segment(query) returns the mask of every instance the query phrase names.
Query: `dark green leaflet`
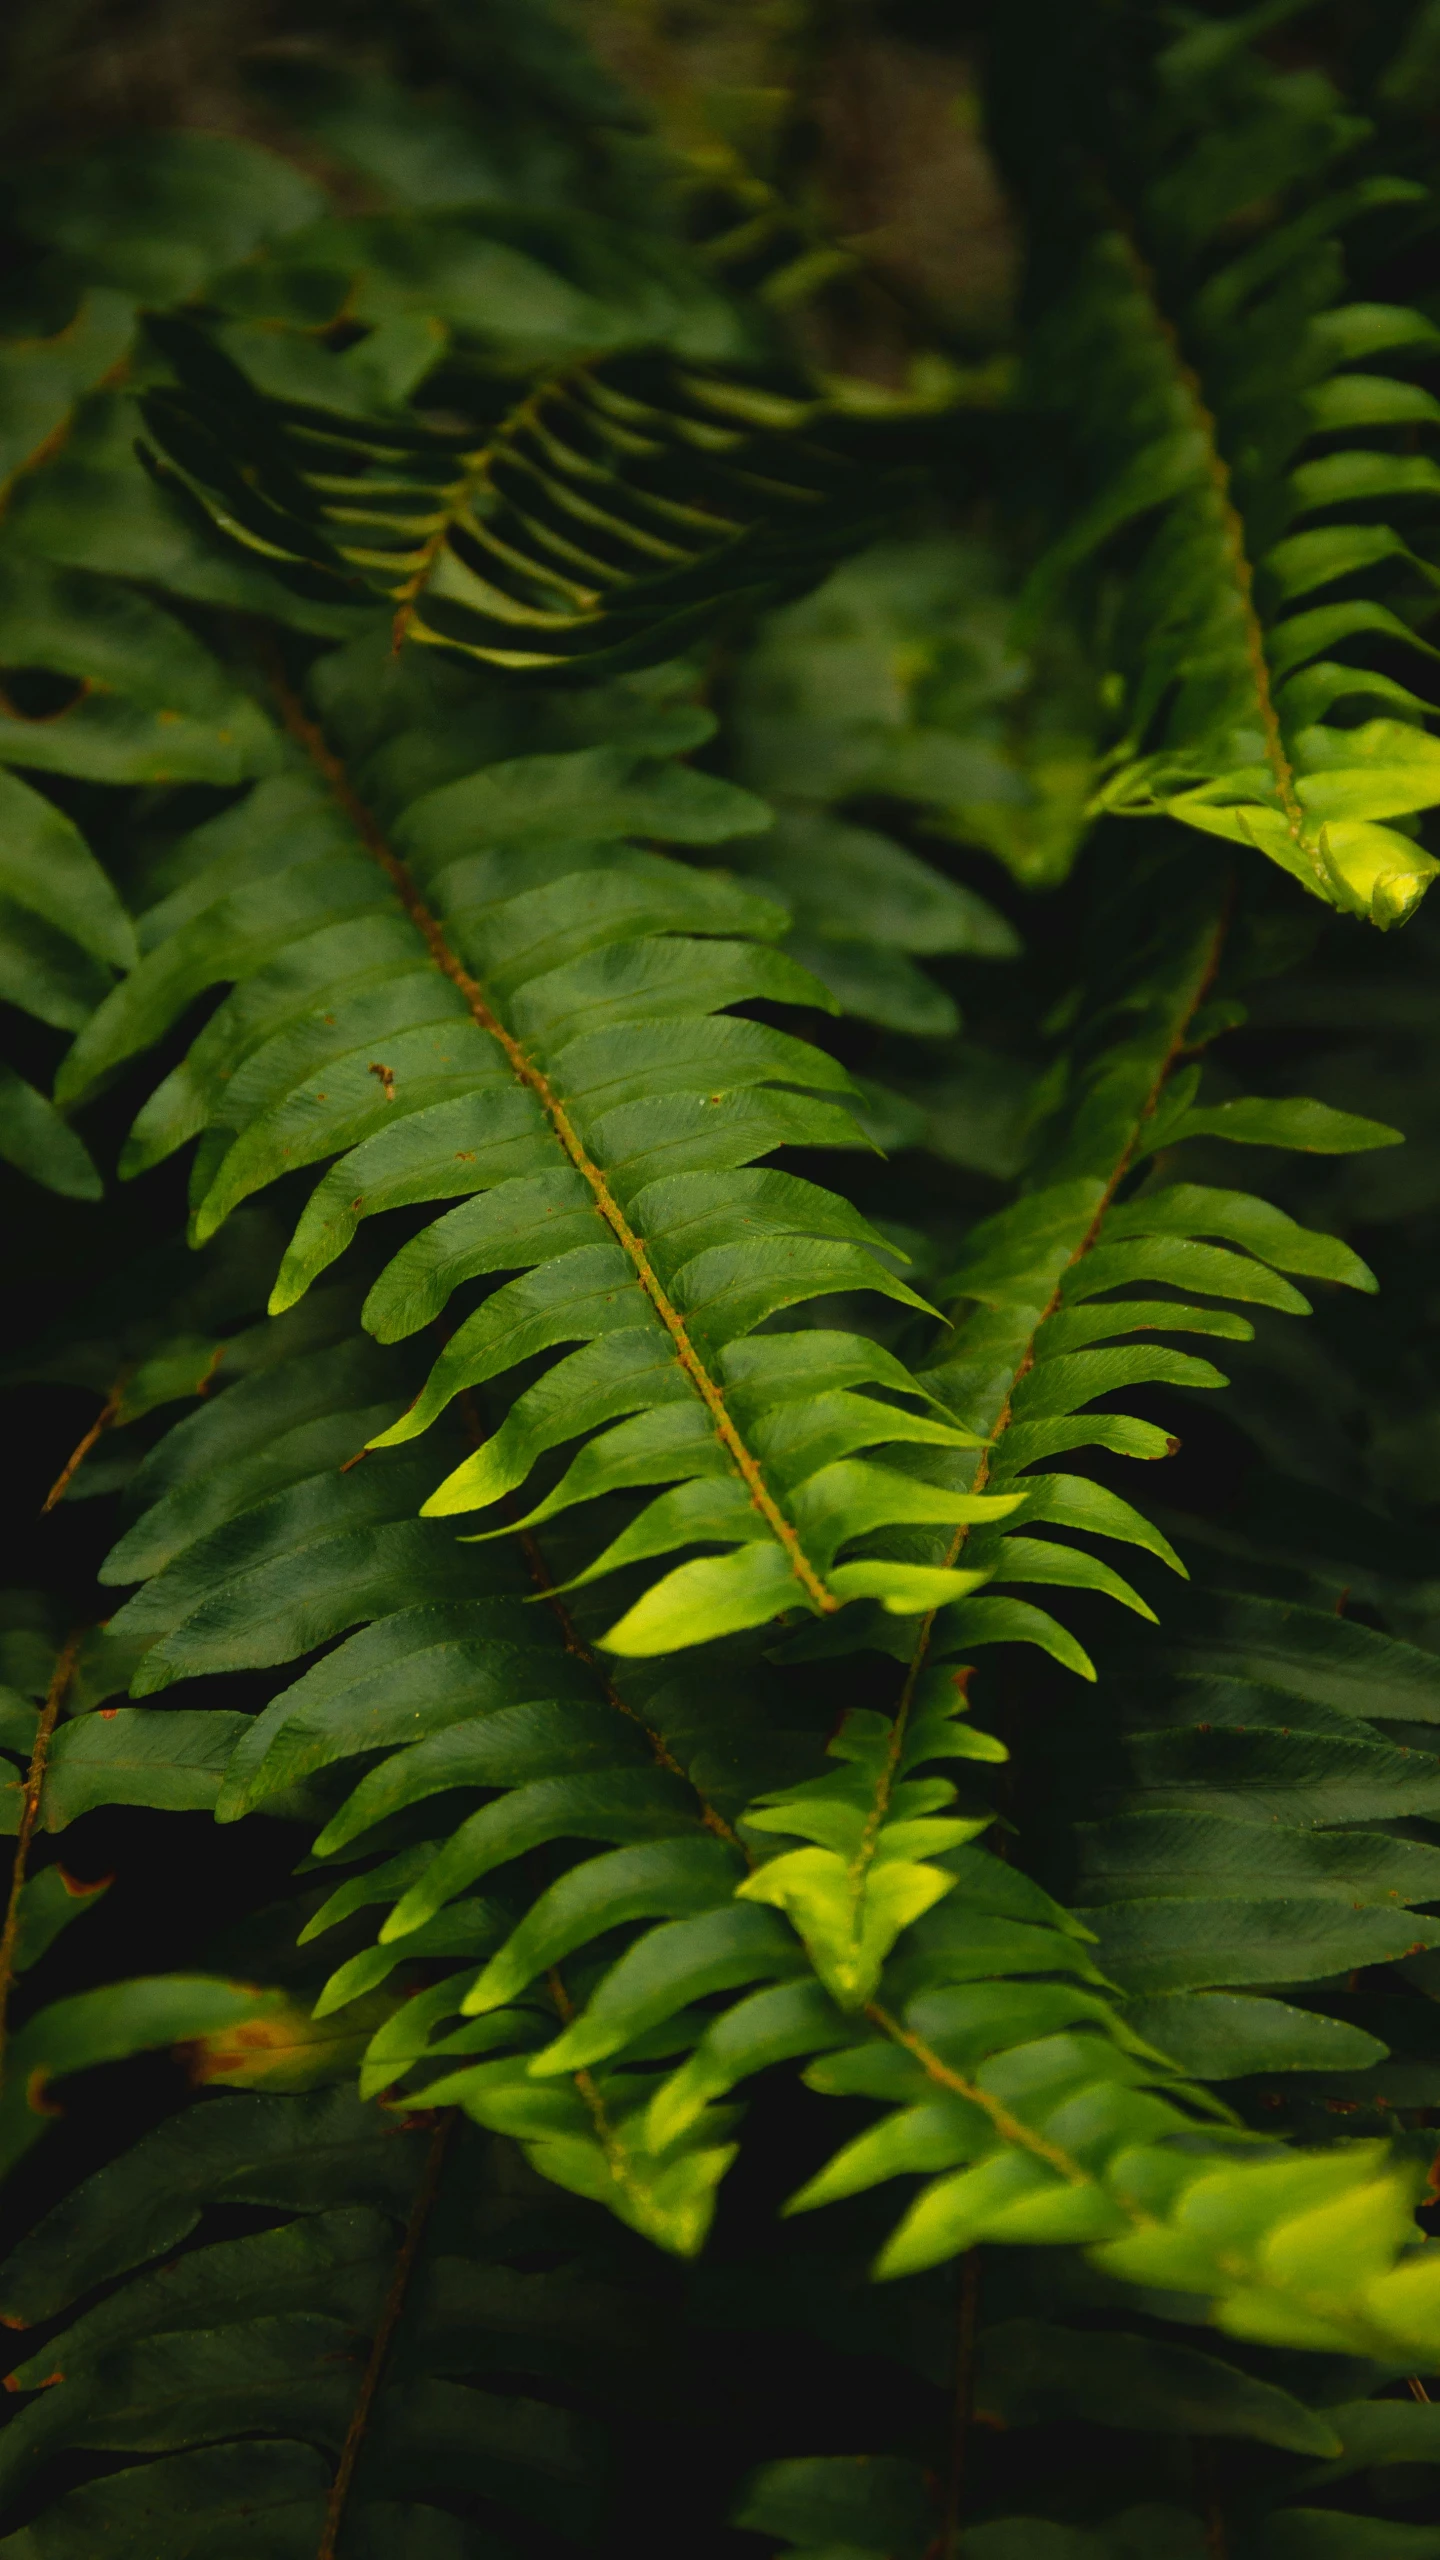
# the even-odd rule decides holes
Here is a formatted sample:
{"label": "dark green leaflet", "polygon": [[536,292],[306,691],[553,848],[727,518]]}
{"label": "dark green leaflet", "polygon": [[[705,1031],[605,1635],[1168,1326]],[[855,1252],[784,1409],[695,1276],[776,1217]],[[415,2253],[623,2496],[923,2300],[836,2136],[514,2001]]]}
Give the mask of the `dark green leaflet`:
{"label": "dark green leaflet", "polygon": [[[1286,2467],[1300,2502],[1272,2507],[1268,2497],[1247,2501],[1248,2546],[1292,2560],[1361,2560],[1378,2536],[1375,2519],[1305,2500],[1353,2477],[1364,2465],[1395,2466],[1394,2494],[1404,2495],[1407,2466],[1433,2461],[1437,2443],[1434,2407],[1408,2399],[1358,2400],[1313,2411],[1281,2391],[1264,2407],[1272,2388],[1184,2348],[1121,2334],[1047,2329],[1044,2323],[1018,2320],[999,2326],[982,2345],[975,2378],[988,2424],[1025,2427],[1062,2414],[1106,2425],[1122,2392],[1132,2428],[1185,2437],[1251,2433],[1292,2453]],[[936,2544],[935,2480],[918,2463],[901,2457],[831,2456],[768,2462],[747,2481],[733,2518],[744,2529],[784,2538],[788,2550],[841,2549],[878,2560],[921,2560]],[[1181,2560],[1206,2560],[1205,2526],[1192,2508],[1157,2502],[1134,2504],[1080,2529],[1041,2513],[1012,2513],[967,2527],[957,2546],[966,2560],[1134,2560],[1153,2551]],[[1404,2525],[1405,2544],[1393,2540],[1395,2525],[1377,2527],[1394,2548],[1430,2560],[1440,2544],[1424,2525]],[[1305,2459],[1306,2430],[1319,2428],[1344,2447],[1337,2458],[1317,2463]]]}
{"label": "dark green leaflet", "polygon": [[[1387,2048],[1328,1987],[1358,1967],[1418,1955],[1433,1942],[1434,1919],[1413,1907],[1436,1899],[1433,1847],[1380,1826],[1435,1811],[1440,1794],[1424,1731],[1440,1713],[1434,1657],[1329,1613],[1259,1598],[1197,1591],[1164,1642],[1148,1648],[1140,1683],[1120,1652],[1106,1686],[1121,1753],[1108,1798],[1080,1828],[1078,1885],[1106,1967],[1134,1994],[1130,2013],[1138,2027],[1213,2080],[1255,2073],[1325,2072],[1329,2089],[1380,2125],[1404,2084],[1404,2052],[1384,2069]],[[1276,1980],[1295,1987],[1301,2004],[1267,1995]]]}
{"label": "dark green leaflet", "polygon": [[[41,792],[9,772],[0,772],[0,998],[56,1029],[77,1030],[135,956],[134,933],[115,891],[75,825]],[[86,1147],[46,1097],[8,1065],[0,1061],[0,1156],[47,1187],[78,1198],[98,1198],[101,1184]]]}
{"label": "dark green leaflet", "polygon": [[893,2555],[893,2560],[918,2560],[933,2540],[936,2520],[932,2498],[919,2466],[898,2458],[805,2458],[768,2464],[748,2481],[733,2520],[743,2527],[818,2549],[842,2536],[841,2547],[860,2553]]}

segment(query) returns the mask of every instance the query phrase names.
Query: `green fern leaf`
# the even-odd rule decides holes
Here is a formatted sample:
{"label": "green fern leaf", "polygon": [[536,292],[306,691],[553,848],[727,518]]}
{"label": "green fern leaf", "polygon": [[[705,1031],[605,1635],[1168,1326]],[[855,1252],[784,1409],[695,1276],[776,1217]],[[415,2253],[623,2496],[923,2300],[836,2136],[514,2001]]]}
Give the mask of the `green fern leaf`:
{"label": "green fern leaf", "polygon": [[[1064,13],[1043,5],[1007,22],[996,87],[997,129],[1035,218],[1028,373],[1036,399],[1066,430],[1075,460],[1075,511],[1034,574],[1032,611],[1067,589],[1099,638],[1121,545],[1130,566],[1107,646],[1116,722],[1092,807],[1132,815],[1157,811],[1268,855],[1315,896],[1385,927],[1410,915],[1435,869],[1404,824],[1440,795],[1440,753],[1423,726],[1425,704],[1368,661],[1379,638],[1411,657],[1430,648],[1420,629],[1434,575],[1400,530],[1366,520],[1372,504],[1405,509],[1440,494],[1440,465],[1391,446],[1394,435],[1426,434],[1440,411],[1420,384],[1351,369],[1365,355],[1429,349],[1427,321],[1346,299],[1338,237],[1370,208],[1407,199],[1411,182],[1366,176],[1344,184],[1366,131],[1318,76],[1306,86],[1236,44],[1208,51],[1139,27],[1081,52]],[[1380,566],[1394,604],[1366,594],[1312,604],[1331,584]],[[1268,228],[1235,248],[1231,225],[1260,198],[1270,198]],[[1385,708],[1356,729],[1327,717],[1370,700]],[[1359,521],[1305,526],[1308,515],[1360,509]],[[1365,440],[1314,456],[1313,438]],[[1229,130],[1238,148],[1218,154],[1216,131]]]}
{"label": "green fern leaf", "polygon": [[204,507],[220,530],[295,579],[304,593],[342,600],[369,592],[392,600],[397,640],[437,645],[513,671],[573,668],[606,673],[671,657],[730,604],[752,605],[804,584],[873,525],[882,508],[820,402],[700,373],[670,360],[632,356],[574,364],[539,382],[484,444],[398,416],[369,423],[291,401],[265,401],[235,365],[189,323],[151,321],[151,328],[179,376],[179,390],[149,395],[144,414],[160,470]]}
{"label": "green fern leaf", "polygon": [[[591,2335],[607,2334],[617,2382],[649,2373],[651,2358],[624,2287],[587,2272],[564,2206],[550,2215],[551,2271],[527,2272],[527,2215],[492,2191],[483,2241],[467,2221],[463,2199],[491,2186],[476,2144],[396,2128],[346,2094],[310,2098],[224,2097],[159,2130],[83,2186],[63,2217],[44,2217],[5,2270],[7,2315],[13,2324],[65,2314],[63,2382],[47,2353],[23,2361],[13,2385],[27,2396],[5,2438],[2,2472],[8,2497],[47,2459],[70,2448],[108,2457],[111,2469],[64,2494],[39,2523],[8,2537],[11,2550],[79,2551],[96,2534],[122,2548],[178,2555],[195,2533],[263,2532],[288,2551],[315,2548],[345,2518],[346,2535],[463,2560],[483,2548],[446,2502],[463,2502],[476,2449],[483,2449],[489,2500],[568,2535],[594,2529],[601,2485],[599,2428],[553,2393],[584,2373]],[[172,2254],[211,2205],[263,2204],[272,2227]],[[369,2337],[391,2350],[373,2403],[355,2347]],[[104,2300],[76,2313],[94,2269],[113,2280]],[[499,2361],[523,2386],[492,2387]]]}

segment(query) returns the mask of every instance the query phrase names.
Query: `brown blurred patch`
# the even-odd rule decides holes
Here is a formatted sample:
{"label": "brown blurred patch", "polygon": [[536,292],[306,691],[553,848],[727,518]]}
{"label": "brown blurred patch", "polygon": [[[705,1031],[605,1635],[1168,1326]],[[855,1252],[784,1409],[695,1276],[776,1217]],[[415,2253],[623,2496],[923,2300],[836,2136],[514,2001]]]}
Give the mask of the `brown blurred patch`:
{"label": "brown blurred patch", "polygon": [[828,288],[806,312],[801,335],[821,366],[898,384],[915,349],[939,337],[982,352],[1005,334],[1015,285],[1015,232],[981,133],[974,63],[963,42],[940,46],[910,41],[878,25],[869,7],[800,0],[570,0],[567,15],[621,81],[645,99],[671,143],[694,158],[731,144],[758,177],[777,181],[811,227],[858,250],[862,271],[844,285]]}

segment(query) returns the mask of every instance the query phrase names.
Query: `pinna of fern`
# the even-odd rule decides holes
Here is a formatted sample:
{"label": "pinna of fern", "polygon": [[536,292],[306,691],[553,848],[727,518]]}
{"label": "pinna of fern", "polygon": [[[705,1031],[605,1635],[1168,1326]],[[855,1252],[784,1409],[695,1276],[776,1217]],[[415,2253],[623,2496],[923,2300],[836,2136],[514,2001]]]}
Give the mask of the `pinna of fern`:
{"label": "pinna of fern", "polygon": [[263,395],[210,339],[186,320],[163,319],[150,327],[179,380],[146,396],[144,456],[166,484],[203,509],[226,535],[278,570],[300,593],[341,601],[380,595],[393,601],[395,640],[440,646],[511,671],[592,677],[672,657],[710,624],[804,585],[881,522],[899,492],[862,469],[853,433],[804,390],[697,370],[674,358],[637,354],[573,364],[537,381],[481,444],[403,412],[366,420]]}
{"label": "pinna of fern", "polygon": [[1097,773],[1094,813],[1155,813],[1264,852],[1318,898],[1386,927],[1408,916],[1436,871],[1413,822],[1440,799],[1440,751],[1425,724],[1437,572],[1427,550],[1440,473],[1428,449],[1440,404],[1400,366],[1432,363],[1440,337],[1420,312],[1351,295],[1341,243],[1358,225],[1426,203],[1423,186],[1376,170],[1365,121],[1348,114],[1320,71],[1276,71],[1246,44],[1251,21],[1197,22],[1175,35],[1118,13],[1104,31],[1043,0],[998,22],[994,130],[1031,216],[1027,381],[1032,402],[1061,438],[1065,516],[1033,573],[1030,610],[1039,617],[1067,594],[1103,658],[1114,735]]}
{"label": "pinna of fern", "polygon": [[[77,1032],[135,955],[133,929],[111,883],[75,826],[58,807],[16,775],[0,771],[0,996],[32,1018],[56,1029]],[[99,1198],[102,1182],[87,1147],[46,1096],[10,1063],[0,1061],[0,1154],[19,1170],[72,1198]]]}

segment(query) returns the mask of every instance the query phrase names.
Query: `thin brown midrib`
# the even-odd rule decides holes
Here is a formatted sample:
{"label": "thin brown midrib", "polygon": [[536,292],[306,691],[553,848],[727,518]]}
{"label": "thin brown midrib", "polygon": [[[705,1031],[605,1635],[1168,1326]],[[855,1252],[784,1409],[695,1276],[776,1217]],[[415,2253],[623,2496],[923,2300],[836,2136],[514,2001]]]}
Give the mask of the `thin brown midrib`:
{"label": "thin brown midrib", "polygon": [[414,2202],[397,2257],[394,2273],[378,2322],[327,2500],[317,2560],[335,2560],[339,2534],[345,2516],[358,2459],[398,2323],[402,2314],[425,2230],[437,2193],[446,2150],[456,2122],[456,2110],[446,2110],[435,2127]]}
{"label": "thin brown midrib", "polygon": [[[569,2076],[590,2117],[595,2139],[618,2187],[634,2187],[626,2143],[609,2113],[604,2092],[591,2071],[583,2067]],[[547,1970],[546,1981],[553,2005],[562,2022],[562,2031],[568,2029],[579,2013],[557,1965]]]}
{"label": "thin brown midrib", "polygon": [[1220,448],[1218,426],[1197,373],[1187,358],[1177,328],[1163,308],[1154,274],[1123,220],[1117,217],[1117,231],[1148,302],[1156,326],[1167,347],[1206,448],[1206,473],[1220,509],[1226,555],[1241,603],[1246,655],[1257,702],[1266,754],[1290,835],[1321,877],[1320,861],[1304,837],[1304,816],[1275,705],[1263,629],[1254,605],[1254,575],[1246,544],[1244,524],[1231,494],[1231,470]]}
{"label": "thin brown midrib", "polygon": [[[11,469],[0,481],[0,518],[5,515],[21,480],[49,464],[69,441],[73,433],[81,397],[119,388],[125,383],[131,369],[132,353],[128,348],[108,370],[72,400],[63,417]],[[62,340],[75,325],[73,321],[57,334]],[[80,319],[86,306],[83,300],[74,318]],[[43,346],[55,341],[28,341]]]}
{"label": "thin brown midrib", "polygon": [[[970,2100],[986,2113],[1000,2138],[1045,2161],[1072,2184],[1095,2183],[1088,2173],[1057,2146],[1049,2144],[978,2085],[950,2069],[922,2038],[873,2002],[865,2012],[871,2023],[915,2058],[935,2085]],[[1167,1081],[1185,1047],[1191,1026],[1214,981],[1229,924],[1229,902],[1215,928],[1205,966],[1198,977],[1183,1019],[1177,1026],[1125,1147],[1115,1165],[1086,1232],[1065,1265],[1066,1274],[1094,1249],[1117,1191],[1130,1168],[1146,1123],[1152,1118]],[[870,1840],[884,1818],[917,1681],[927,1655],[937,1612],[927,1614],[909,1665],[895,1717],[886,1768],[866,1836]],[[993,1451],[1012,1419],[1015,1391],[1033,1366],[1038,1335],[1062,1302],[1063,1273],[1026,1343],[990,1441],[977,1466],[973,1489],[980,1492],[989,1479]],[[969,1534],[969,1524],[960,1524],[947,1552],[946,1564],[953,1567]],[[1131,2212],[1132,2221],[1147,2218]]]}
{"label": "thin brown midrib", "polygon": [[476,1024],[498,1043],[518,1081],[535,1095],[570,1161],[586,1180],[597,1208],[629,1259],[640,1287],[671,1337],[679,1364],[706,1408],[717,1436],[745,1484],[752,1503],[783,1550],[794,1575],[811,1606],[828,1615],[841,1605],[806,1557],[799,1536],[769,1492],[759,1463],[747,1448],[729,1414],[722,1391],[711,1378],[636,1235],[549,1082],[491,1008],[482,989],[451,948],[407,868],[390,845],[376,819],[353,790],[343,766],[279,669],[271,666],[271,681],[286,729],[306,751],[368,851],[386,873],[439,970],[458,988]]}
{"label": "thin brown midrib", "polygon": [[73,1682],[83,1630],[75,1630],[58,1655],[39,1718],[24,1786],[12,1869],[3,1924],[0,1930],[0,2066],[3,2066],[8,2028],[9,2002],[15,1974],[15,1956],[29,1853],[40,1809],[50,1749],[57,1722]]}
{"label": "thin brown midrib", "polygon": [[1199,378],[1183,356],[1175,331],[1156,305],[1156,318],[1172,349],[1178,373],[1206,442],[1207,472],[1220,509],[1227,555],[1241,603],[1247,660],[1258,705],[1266,753],[1292,840],[1305,851],[1304,816],[1276,709],[1262,627],[1253,600],[1254,574],[1246,546],[1244,525],[1231,494],[1231,472],[1219,447],[1217,423],[1205,400]]}
{"label": "thin brown midrib", "polygon": [[[909,2053],[936,2087],[963,2098],[984,2112],[1000,2139],[1042,2161],[1073,2186],[1100,2187],[1101,2179],[1065,2149],[1032,2128],[978,2082],[950,2067],[924,2038],[891,2015],[879,2002],[870,2002],[865,2009],[866,2019],[882,2034]],[[1136,2228],[1152,2227],[1156,2217],[1112,2189],[1106,2192]]]}
{"label": "thin brown midrib", "polygon": [[864,2014],[879,2031],[911,2054],[935,2084],[979,2107],[1003,2140],[1043,2161],[1072,2185],[1093,2185],[1097,2181],[1071,2155],[1036,2132],[976,2082],[953,2070],[922,2038],[893,2017],[877,2003],[868,2004]]}
{"label": "thin brown midrib", "polygon": [[[1060,1308],[1066,1275],[1095,1248],[1119,1186],[1132,1166],[1143,1130],[1153,1115],[1178,1058],[1183,1054],[1190,1028],[1215,979],[1230,920],[1229,900],[1213,934],[1206,963],[1198,978],[1183,1020],[1178,1024],[1125,1147],[1113,1169],[1084,1237],[1073,1251],[1027,1341],[990,1440],[980,1458],[971,1490],[982,1493],[989,1480],[994,1452],[1012,1420],[1016,1391],[1035,1364],[1036,1344],[1043,1327]],[[897,1710],[875,1823],[882,1821],[900,1752],[916,1685],[930,1645],[937,1610],[926,1614],[906,1675]],[[960,1523],[944,1559],[946,1568],[953,1569],[970,1532],[970,1523]]]}
{"label": "thin brown midrib", "polygon": [[409,634],[418,601],[455,524],[482,482],[496,454],[537,418],[546,400],[581,368],[573,363],[542,379],[503,423],[499,431],[484,448],[463,458],[462,473],[440,493],[444,509],[440,520],[425,540],[412,570],[394,596],[395,609],[392,626],[392,651],[397,655]]}
{"label": "thin brown midrib", "polygon": [[[870,2003],[863,2014],[879,2032],[911,2054],[934,2085],[973,2103],[985,2114],[1002,2139],[1051,2167],[1072,2186],[1099,2189],[1138,2233],[1161,2228],[1162,2217],[1145,2208],[1023,2122],[977,2082],[954,2070],[922,2037],[908,2029],[876,2003]],[[1216,2250],[1216,2266],[1242,2290],[1255,2285],[1255,2270],[1241,2247],[1232,2245]],[[1301,2290],[1296,2297],[1304,2310],[1324,2318],[1327,2305],[1324,2298]],[[1282,2297],[1290,2290],[1281,2278],[1279,2287]]]}
{"label": "thin brown midrib", "polygon": [[49,1490],[41,1506],[41,1517],[46,1516],[60,1503],[79,1468],[103,1435],[117,1421],[128,1371],[122,1371],[95,1419],[76,1445]]}

